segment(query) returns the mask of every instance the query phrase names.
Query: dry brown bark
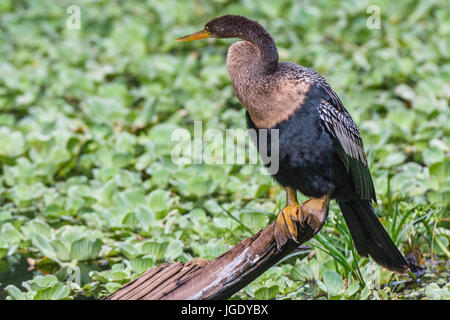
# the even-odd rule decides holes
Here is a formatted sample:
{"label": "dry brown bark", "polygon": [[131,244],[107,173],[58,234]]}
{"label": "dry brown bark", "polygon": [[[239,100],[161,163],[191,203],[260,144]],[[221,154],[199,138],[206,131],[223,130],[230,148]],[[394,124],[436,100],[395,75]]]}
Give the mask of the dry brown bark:
{"label": "dry brown bark", "polygon": [[275,221],[253,236],[245,239],[211,262],[203,259],[195,259],[185,264],[178,262],[170,264],[166,263],[149,270],[139,277],[124,286],[106,298],[108,300],[191,300],[218,299],[227,299],[244,287],[303,243],[311,239],[321,228],[327,216],[328,207],[318,207],[316,203],[308,201],[299,206],[301,220],[296,223],[298,232],[297,241],[288,240],[282,247],[278,249],[274,236]]}

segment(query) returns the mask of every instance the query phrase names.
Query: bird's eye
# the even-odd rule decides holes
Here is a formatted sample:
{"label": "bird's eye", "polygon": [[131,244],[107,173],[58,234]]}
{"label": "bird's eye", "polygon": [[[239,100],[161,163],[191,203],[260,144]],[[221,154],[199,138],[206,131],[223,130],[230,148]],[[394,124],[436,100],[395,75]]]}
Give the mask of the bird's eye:
{"label": "bird's eye", "polygon": [[209,32],[209,29],[206,25],[204,29]]}

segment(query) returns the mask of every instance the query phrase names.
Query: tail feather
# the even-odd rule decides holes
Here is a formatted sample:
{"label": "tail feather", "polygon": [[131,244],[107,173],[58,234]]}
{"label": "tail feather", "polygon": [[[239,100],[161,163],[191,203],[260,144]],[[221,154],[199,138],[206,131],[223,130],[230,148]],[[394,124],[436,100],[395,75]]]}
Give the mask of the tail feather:
{"label": "tail feather", "polygon": [[337,201],[340,207],[351,234],[357,250],[360,255],[366,257],[370,255],[375,262],[390,270],[401,273],[405,273],[408,269],[407,264],[403,256],[395,245],[386,231],[378,219],[375,213],[370,201],[366,200],[352,200],[350,201]]}

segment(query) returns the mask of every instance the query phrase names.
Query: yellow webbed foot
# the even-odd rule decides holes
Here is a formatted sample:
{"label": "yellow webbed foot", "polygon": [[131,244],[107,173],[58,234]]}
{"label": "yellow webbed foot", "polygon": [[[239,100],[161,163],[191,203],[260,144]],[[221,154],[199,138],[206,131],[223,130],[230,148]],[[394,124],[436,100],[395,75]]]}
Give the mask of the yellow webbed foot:
{"label": "yellow webbed foot", "polygon": [[297,224],[300,220],[301,214],[301,206],[297,204],[298,205],[289,205],[284,208],[278,215],[275,225],[274,230],[274,235],[278,249],[285,245],[288,240],[291,239],[297,242],[298,235],[298,231]]}
{"label": "yellow webbed foot", "polygon": [[[299,232],[310,234],[311,236],[315,234],[320,230],[324,223],[328,213],[329,196],[325,195],[320,198],[311,199],[299,205],[297,202],[296,191],[288,186],[286,190],[287,203],[285,208],[280,212],[275,222],[274,231],[274,237],[276,241],[278,250],[282,247],[290,240],[292,240],[298,243],[299,241]],[[309,230],[300,230],[298,229],[305,225],[309,226]]]}

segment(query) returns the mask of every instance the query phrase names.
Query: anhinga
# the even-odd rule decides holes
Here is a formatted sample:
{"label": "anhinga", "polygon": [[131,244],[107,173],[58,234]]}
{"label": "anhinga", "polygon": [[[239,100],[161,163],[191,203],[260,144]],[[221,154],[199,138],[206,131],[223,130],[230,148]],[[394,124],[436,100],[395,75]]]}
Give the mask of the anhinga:
{"label": "anhinga", "polygon": [[277,218],[274,233],[278,247],[283,246],[288,240],[297,238],[295,223],[301,213],[296,194],[297,190],[311,198],[310,202],[320,210],[327,210],[330,198],[336,199],[340,207],[350,231],[358,253],[362,256],[371,256],[377,263],[390,270],[402,273],[408,271],[407,263],[387,233],[375,214],[371,201],[376,201],[376,196],[360,134],[354,122],[337,95],[322,76],[312,69],[287,62],[279,62],[277,48],[271,35],[257,22],[242,16],[226,15],[214,19],[206,24],[203,30],[178,39],[180,41],[188,41],[206,38],[239,38],[243,40],[231,45],[227,55],[227,68],[237,97],[246,110],[248,127],[256,130],[265,129],[279,129],[279,171],[272,176],[286,189],[286,206]]}

